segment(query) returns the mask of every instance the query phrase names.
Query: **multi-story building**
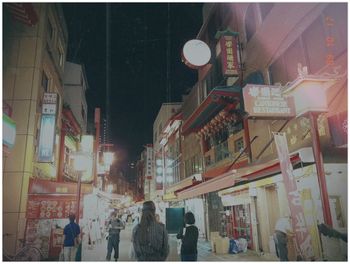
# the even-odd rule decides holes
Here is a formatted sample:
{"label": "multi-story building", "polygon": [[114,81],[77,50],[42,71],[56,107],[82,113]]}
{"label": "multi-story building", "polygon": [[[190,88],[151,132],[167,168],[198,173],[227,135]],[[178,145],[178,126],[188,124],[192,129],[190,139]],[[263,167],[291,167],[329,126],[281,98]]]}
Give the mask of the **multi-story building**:
{"label": "multi-story building", "polygon": [[[3,227],[4,233],[8,234],[4,239],[4,250],[10,254],[14,254],[24,240],[29,179],[33,177],[45,178],[55,180],[57,176],[59,148],[59,136],[62,116],[63,78],[68,37],[66,26],[60,6],[55,4],[20,4],[10,3],[5,5],[3,10],[4,24],[3,41],[4,45],[3,76],[3,100],[13,108],[13,117],[17,126],[16,142],[11,154],[4,159],[3,168]],[[53,93],[57,95],[55,114],[51,120],[56,128],[52,143],[50,139],[51,150],[49,154],[51,162],[47,163],[38,163],[40,128],[44,93]],[[25,14],[27,18],[19,17],[21,13]]]}
{"label": "multi-story building", "polygon": [[[330,258],[327,243],[322,235],[322,249],[316,223],[332,222],[335,229],[346,232],[347,224],[346,179],[347,171],[347,141],[342,127],[347,124],[347,96],[346,92],[347,76],[347,4],[315,3],[227,3],[223,4],[205,4],[203,8],[203,25],[197,37],[208,44],[213,55],[210,63],[198,70],[199,80],[183,103],[182,148],[182,157],[185,164],[184,177],[192,178],[194,173],[201,173],[203,183],[197,184],[188,182],[187,187],[174,191],[178,199],[187,201],[194,198],[203,199],[207,233],[217,231],[222,235],[234,238],[246,238],[249,248],[274,253],[272,238],[276,221],[281,216],[291,213],[294,209],[288,197],[290,193],[279,164],[276,146],[273,140],[273,132],[285,132],[294,176],[293,181],[300,195],[302,211],[306,220],[303,231],[307,230],[309,241],[299,245],[299,250],[305,256],[320,259],[322,255]],[[282,100],[293,96],[296,115],[270,114],[277,109],[270,109],[268,105],[251,108],[247,96],[271,98],[271,92]],[[318,101],[327,102],[327,108],[318,109],[310,107],[300,111],[301,105],[306,103],[312,105]],[[314,94],[298,94],[297,89],[308,89],[314,87]],[[322,167],[324,172],[325,184],[318,189],[319,183],[322,179]],[[295,250],[290,250],[290,259],[296,259]],[[317,135],[317,131],[320,139],[320,152],[317,148]],[[321,150],[323,162],[317,159]],[[328,87],[325,94],[322,98],[323,87]],[[319,129],[314,129],[316,120]],[[292,222],[297,219],[292,214]],[[329,201],[325,201],[328,192]]]}
{"label": "multi-story building", "polygon": [[88,84],[85,72],[84,66],[82,65],[66,61],[65,65],[64,78],[64,102],[69,106],[81,127],[83,135],[87,133],[87,104],[85,94],[88,88]]}

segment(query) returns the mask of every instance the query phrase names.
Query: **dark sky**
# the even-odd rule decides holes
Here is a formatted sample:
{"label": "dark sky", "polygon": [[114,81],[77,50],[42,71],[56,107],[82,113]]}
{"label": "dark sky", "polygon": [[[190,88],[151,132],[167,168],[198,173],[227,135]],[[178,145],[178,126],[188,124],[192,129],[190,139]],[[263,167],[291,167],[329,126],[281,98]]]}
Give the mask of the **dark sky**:
{"label": "dark sky", "polygon": [[[117,148],[125,153],[125,159],[131,161],[136,160],[146,143],[152,143],[152,129],[154,121],[162,103],[167,101],[167,37],[168,3],[110,3],[109,27],[110,31],[108,49],[110,70],[109,87],[110,138]],[[67,60],[85,65],[89,88],[86,94],[88,105],[88,117],[92,122],[94,107],[101,107],[103,114],[106,115],[106,80],[107,44],[106,4],[88,3],[62,3],[69,34]],[[186,41],[195,38],[202,24],[202,3],[170,3],[170,72],[171,102],[181,102],[181,95],[194,85],[197,79],[196,72],[184,65],[181,61],[181,50]]]}

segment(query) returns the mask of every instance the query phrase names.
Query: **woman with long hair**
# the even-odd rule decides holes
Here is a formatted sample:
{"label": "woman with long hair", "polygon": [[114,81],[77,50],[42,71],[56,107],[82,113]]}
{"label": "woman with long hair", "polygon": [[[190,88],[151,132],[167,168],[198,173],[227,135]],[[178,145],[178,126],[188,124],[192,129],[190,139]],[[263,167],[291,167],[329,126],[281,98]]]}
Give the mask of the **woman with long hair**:
{"label": "woman with long hair", "polygon": [[133,229],[132,238],[134,248],[137,261],[165,261],[168,255],[169,251],[168,239],[168,235],[166,230],[164,224],[160,223],[156,221],[155,212],[156,209],[153,201],[147,201],[143,204],[141,220],[139,224]]}

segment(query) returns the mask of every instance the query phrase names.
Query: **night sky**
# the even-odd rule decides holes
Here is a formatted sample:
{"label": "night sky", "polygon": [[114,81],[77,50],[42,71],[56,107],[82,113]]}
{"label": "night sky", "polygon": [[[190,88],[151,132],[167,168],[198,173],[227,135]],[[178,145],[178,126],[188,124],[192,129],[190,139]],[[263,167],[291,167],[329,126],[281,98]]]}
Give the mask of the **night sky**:
{"label": "night sky", "polygon": [[[123,159],[128,162],[137,160],[144,145],[153,141],[152,130],[154,121],[162,103],[168,102],[167,89],[167,37],[168,3],[111,3],[109,11],[110,16],[109,59],[110,70],[109,87],[110,139],[115,145]],[[104,116],[106,115],[106,82],[107,44],[106,4],[86,3],[66,3],[62,4],[69,35],[67,61],[84,64],[89,85],[89,89],[86,94],[88,105],[88,121],[93,122],[94,107],[100,107]],[[196,71],[189,68],[181,62],[181,50],[186,41],[196,38],[202,23],[202,3],[171,3],[170,8],[170,82],[171,92],[170,97],[172,102],[180,102],[183,96],[195,83],[197,79]]]}

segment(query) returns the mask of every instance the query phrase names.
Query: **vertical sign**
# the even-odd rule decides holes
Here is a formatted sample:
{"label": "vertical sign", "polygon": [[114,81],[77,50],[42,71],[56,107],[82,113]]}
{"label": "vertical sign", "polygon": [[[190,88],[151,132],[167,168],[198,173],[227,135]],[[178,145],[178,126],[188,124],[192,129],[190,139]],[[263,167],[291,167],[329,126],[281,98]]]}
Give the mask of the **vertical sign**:
{"label": "vertical sign", "polygon": [[238,76],[239,72],[238,53],[237,45],[237,41],[236,37],[229,35],[224,35],[220,38],[219,42],[221,53],[222,71],[224,76]]}
{"label": "vertical sign", "polygon": [[146,179],[152,179],[153,173],[153,148],[149,146],[146,146],[146,166],[145,175]]}
{"label": "vertical sign", "polygon": [[[335,43],[335,39],[334,36],[330,35],[328,35],[325,40],[326,46],[328,51],[326,57],[326,65],[330,65],[330,66],[334,65],[334,55],[331,51]],[[330,33],[332,31],[332,27],[334,27],[335,23],[333,18],[330,16],[326,16],[325,19],[325,24],[329,30]]]}
{"label": "vertical sign", "polygon": [[296,235],[297,245],[299,246],[302,254],[305,258],[309,260],[313,258],[314,254],[312,244],[312,240],[306,224],[305,217],[301,201],[301,196],[299,193],[293,173],[293,169],[292,165],[290,161],[288,147],[286,138],[285,133],[274,133],[274,138],[275,142],[281,169],[282,175],[283,180],[287,195],[287,198],[292,217],[292,223],[293,229]]}
{"label": "vertical sign", "polygon": [[56,118],[58,98],[58,93],[44,93],[43,100],[40,132],[38,148],[38,162],[53,162],[54,150],[55,137],[56,123]]}

